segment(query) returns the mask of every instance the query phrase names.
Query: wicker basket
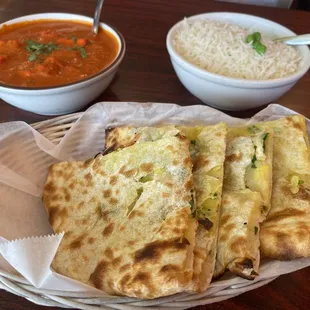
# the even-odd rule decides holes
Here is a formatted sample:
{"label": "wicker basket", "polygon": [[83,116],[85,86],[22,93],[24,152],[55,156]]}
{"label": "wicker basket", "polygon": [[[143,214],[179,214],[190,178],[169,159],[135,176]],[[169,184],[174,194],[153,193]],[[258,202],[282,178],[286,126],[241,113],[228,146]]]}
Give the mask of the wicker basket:
{"label": "wicker basket", "polygon": [[[276,277],[265,278],[260,280],[250,281],[244,280],[237,284],[229,286],[217,285],[212,285],[206,292],[199,294],[193,294],[183,293],[153,300],[142,300],[125,297],[91,297],[78,293],[73,293],[35,288],[27,280],[20,276],[15,274],[9,273],[0,269],[0,288],[19,296],[23,297],[36,304],[47,306],[55,306],[65,308],[75,308],[88,310],[99,309],[113,309],[132,310],[145,307],[152,307],[152,309],[183,309],[216,302],[231,298],[250,290],[255,289],[268,283],[274,280]],[[58,144],[72,126],[84,113],[76,113],[71,115],[63,116],[34,124],[31,126],[55,144]]]}

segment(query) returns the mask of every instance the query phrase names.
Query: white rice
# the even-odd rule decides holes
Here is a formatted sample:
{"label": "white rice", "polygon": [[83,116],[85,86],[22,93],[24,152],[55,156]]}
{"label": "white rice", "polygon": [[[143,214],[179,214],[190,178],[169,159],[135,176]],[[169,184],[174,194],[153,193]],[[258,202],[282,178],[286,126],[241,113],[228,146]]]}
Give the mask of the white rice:
{"label": "white rice", "polygon": [[261,56],[253,48],[251,43],[246,43],[246,37],[255,31],[243,28],[236,25],[220,23],[216,21],[204,20],[189,22],[185,19],[183,24],[177,32],[173,41],[174,47],[179,54],[188,61],[195,65],[210,72],[230,77],[255,80],[262,80],[275,79],[291,75],[297,71],[301,65],[301,56],[299,52],[296,48],[280,43],[276,43],[269,39],[262,33],[261,43],[267,47],[266,53]]}

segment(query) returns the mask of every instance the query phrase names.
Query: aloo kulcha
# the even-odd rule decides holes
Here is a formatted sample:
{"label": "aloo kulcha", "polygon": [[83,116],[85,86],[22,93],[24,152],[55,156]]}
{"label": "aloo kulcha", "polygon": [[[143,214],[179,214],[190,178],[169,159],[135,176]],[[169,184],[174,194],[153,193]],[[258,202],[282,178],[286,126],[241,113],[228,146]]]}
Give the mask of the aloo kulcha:
{"label": "aloo kulcha", "polygon": [[53,268],[59,273],[97,288],[109,294],[151,299],[182,292],[204,292],[212,280],[228,271],[252,281],[259,273],[260,256],[274,259],[287,260],[310,256],[309,237],[310,217],[309,209],[310,177],[309,145],[305,118],[296,114],[289,117],[244,127],[229,128],[223,123],[208,126],[182,127],[167,125],[159,127],[117,127],[106,131],[106,149],[93,159],[82,162],[61,162],[51,167],[44,189],[43,200],[54,233],[66,232],[52,264]]}
{"label": "aloo kulcha", "polygon": [[215,263],[219,215],[221,201],[226,143],[227,126],[224,122],[219,124],[207,126],[183,127],[163,126],[165,127],[143,127],[139,128],[127,127],[120,127],[107,131],[106,146],[107,151],[126,147],[135,143],[142,143],[145,141],[159,140],[171,135],[184,135],[190,142],[190,149],[191,159],[193,163],[193,175],[196,203],[195,207],[192,211],[198,221],[198,227],[196,232],[194,252],[193,278],[191,283],[187,290],[199,292],[205,291],[208,287],[212,279]]}
{"label": "aloo kulcha", "polygon": [[260,224],[265,218],[270,208],[270,201],[272,185],[272,146],[273,136],[272,129],[266,130],[256,126],[241,128],[234,128],[229,130],[227,144],[225,164],[225,172],[223,186],[223,194],[219,230],[217,252],[217,257],[214,278],[222,275],[227,269],[236,274],[247,279],[254,279],[257,274],[260,261],[259,244],[259,236]]}
{"label": "aloo kulcha", "polygon": [[189,149],[189,142],[183,137],[172,136],[167,138],[138,144],[83,162],[62,162],[52,166],[44,188],[43,199],[52,226],[55,232],[66,232],[52,264],[57,272],[102,290],[109,294],[145,298],[154,298],[184,291],[191,281],[193,273],[193,251],[195,243],[196,220],[191,216],[193,186],[192,171]]}
{"label": "aloo kulcha", "polygon": [[9,25],[5,25],[0,28],[0,83],[3,84],[17,87],[36,88],[44,87],[59,86],[85,79],[98,73],[109,66],[116,58],[119,52],[120,48],[118,41],[113,34],[104,29],[100,28],[96,36],[92,35],[91,24],[76,21],[54,20],[35,20]]}
{"label": "aloo kulcha", "polygon": [[262,256],[279,260],[288,260],[310,256],[310,150],[305,117],[298,115],[295,115],[268,122],[258,124],[267,130],[273,129],[274,133],[273,182],[273,188],[271,202],[272,206],[265,222],[262,224],[260,238]]}

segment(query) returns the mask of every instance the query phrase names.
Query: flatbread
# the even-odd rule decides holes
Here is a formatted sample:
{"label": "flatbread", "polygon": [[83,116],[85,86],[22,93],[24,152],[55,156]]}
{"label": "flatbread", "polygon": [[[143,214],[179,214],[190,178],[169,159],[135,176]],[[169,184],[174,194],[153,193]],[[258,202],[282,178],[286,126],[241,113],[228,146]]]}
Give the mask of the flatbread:
{"label": "flatbread", "polygon": [[229,129],[228,134],[229,145],[227,148],[225,165],[224,188],[230,191],[233,190],[243,190],[247,188],[253,191],[260,193],[263,201],[262,213],[265,217],[270,209],[271,205],[273,158],[273,132],[272,128],[262,128],[259,123],[248,127],[232,128]]}
{"label": "flatbread", "polygon": [[227,126],[223,122],[219,124],[201,127],[200,126],[192,127],[178,127],[182,133],[191,140],[191,148],[192,146],[191,156],[193,163],[193,176],[196,199],[196,215],[199,225],[196,233],[196,237],[194,253],[194,273],[192,283],[189,289],[198,292],[206,291],[211,282],[215,266],[218,230],[222,192],[224,169],[224,164],[226,145]]}
{"label": "flatbread", "polygon": [[219,216],[219,211],[221,200],[223,177],[223,164],[225,155],[227,126],[223,123],[215,125],[209,126],[181,127],[168,126],[158,127],[142,127],[138,128],[128,127],[123,127],[115,128],[107,133],[106,144],[107,150],[122,148],[135,143],[140,143],[147,140],[154,140],[171,135],[181,134],[186,136],[191,142],[190,148],[191,152],[191,158],[193,162],[193,177],[195,190],[196,204],[195,214],[199,224],[196,235],[194,254],[194,273],[192,282],[188,290],[199,292],[206,290],[211,281],[214,269]]}
{"label": "flatbread", "polygon": [[261,123],[261,126],[267,129],[271,128],[274,132],[273,187],[273,191],[271,203],[272,206],[266,220],[261,227],[260,239],[262,256],[280,260],[289,260],[297,258],[310,256],[310,158],[309,143],[305,120],[303,116],[295,115],[286,118],[282,118],[271,122]]}
{"label": "flatbread", "polygon": [[106,131],[106,143],[104,153],[105,154],[109,153],[115,150],[121,149],[132,145],[138,142],[138,143],[150,141],[156,141],[163,138],[174,136],[178,135],[180,131],[174,126],[152,127],[143,127],[137,128],[124,126],[126,127],[117,127],[110,129]]}
{"label": "flatbread", "polygon": [[52,265],[55,270],[64,275],[88,284],[113,295],[124,295],[141,298],[153,298],[169,295],[183,291],[190,284],[193,273],[193,251],[195,239],[196,222],[191,215],[193,185],[192,174],[192,163],[190,159],[188,140],[181,136],[172,136],[155,141],[137,144],[104,156],[100,155],[84,162],[64,162],[52,165],[44,189],[43,200],[52,226],[56,234],[64,230],[65,234]]}
{"label": "flatbread", "polygon": [[216,266],[214,274],[215,278],[223,274],[226,269],[246,279],[254,279],[258,272],[260,258],[259,245],[259,224],[261,221],[261,210],[262,202],[261,195],[257,192],[253,192],[248,189],[237,191],[223,191],[220,224],[218,239]]}
{"label": "flatbread", "polygon": [[215,278],[221,276],[227,269],[236,274],[247,279],[252,279],[258,274],[258,270],[260,258],[259,251],[259,225],[264,219],[270,208],[270,200],[272,184],[272,143],[273,137],[272,130],[266,131],[253,126],[242,128],[231,128],[228,132],[228,139],[226,153],[223,197],[219,230],[216,264],[214,275]]}

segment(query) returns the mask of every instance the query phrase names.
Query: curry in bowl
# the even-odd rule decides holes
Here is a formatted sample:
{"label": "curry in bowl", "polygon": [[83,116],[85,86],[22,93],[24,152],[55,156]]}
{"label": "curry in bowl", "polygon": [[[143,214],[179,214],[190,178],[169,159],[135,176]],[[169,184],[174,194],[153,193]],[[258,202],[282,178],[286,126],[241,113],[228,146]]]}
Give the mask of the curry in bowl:
{"label": "curry in bowl", "polygon": [[90,23],[74,21],[60,20],[35,20],[9,25],[5,25],[0,28],[0,84],[4,84],[17,87],[35,88],[59,86],[79,81],[94,75],[111,65],[118,55],[120,48],[118,41],[113,34],[104,29],[100,28],[96,36],[93,35]]}

